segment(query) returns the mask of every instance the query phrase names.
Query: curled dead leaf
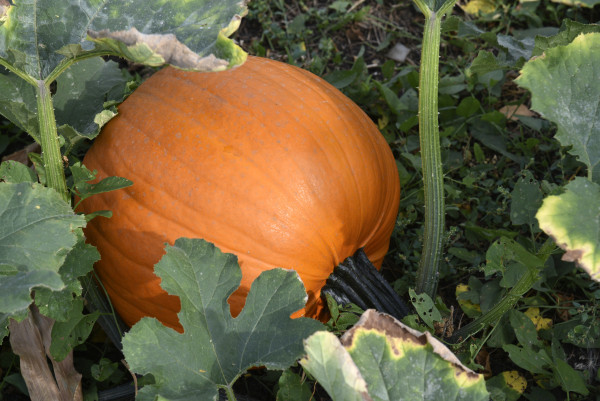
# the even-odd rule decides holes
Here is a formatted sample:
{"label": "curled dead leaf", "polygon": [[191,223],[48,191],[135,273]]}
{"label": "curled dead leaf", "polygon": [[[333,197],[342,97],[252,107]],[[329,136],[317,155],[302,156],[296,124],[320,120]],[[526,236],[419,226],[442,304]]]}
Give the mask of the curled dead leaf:
{"label": "curled dead leaf", "polygon": [[134,26],[128,30],[122,31],[115,31],[105,30],[97,31],[89,30],[88,35],[93,39],[112,39],[120,41],[127,46],[146,45],[155,53],[161,56],[165,62],[176,67],[186,69],[191,69],[203,71],[216,71],[226,69],[229,64],[227,60],[219,59],[213,54],[205,56],[200,56],[178,40],[174,34],[146,34],[139,32]]}

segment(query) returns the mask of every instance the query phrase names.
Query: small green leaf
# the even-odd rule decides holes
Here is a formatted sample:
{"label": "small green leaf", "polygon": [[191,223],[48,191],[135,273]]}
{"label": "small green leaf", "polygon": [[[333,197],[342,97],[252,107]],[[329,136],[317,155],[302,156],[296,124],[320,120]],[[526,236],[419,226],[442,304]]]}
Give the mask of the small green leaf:
{"label": "small green leaf", "polygon": [[559,358],[554,360],[553,369],[555,376],[558,380],[563,390],[567,392],[575,392],[584,395],[588,395],[589,391],[586,387],[585,381],[580,373],[575,370],[565,361]]}
{"label": "small green leaf", "polygon": [[479,101],[474,97],[467,97],[462,99],[457,107],[456,112],[459,116],[465,117],[465,118],[477,113],[480,112],[481,106]]}
{"label": "small green leaf", "polygon": [[521,86],[530,90],[532,94],[532,109],[537,111],[545,118],[557,124],[558,128],[556,138],[565,147],[572,147],[569,151],[588,167],[588,178],[600,184],[600,114],[596,112],[600,107],[600,99],[597,95],[600,90],[599,82],[597,78],[600,74],[600,32],[577,36],[571,44],[548,49],[543,56],[527,62],[521,71],[521,76],[515,81]]}
{"label": "small green leaf", "polygon": [[91,181],[96,177],[96,173],[89,170],[79,162],[77,162],[70,167],[73,177],[75,191],[80,200],[86,199],[90,196],[101,193],[108,192],[124,188],[133,185],[133,182],[125,178],[119,177],[107,177],[96,183],[90,184],[86,181]]}
{"label": "small green leaf", "polygon": [[600,281],[600,185],[589,181],[584,178],[578,177],[565,186],[565,193],[559,195],[546,197],[536,216],[543,231],[554,239],[557,244],[567,252],[563,256],[563,260],[576,262],[589,273],[594,280]]}
{"label": "small green leaf", "polygon": [[131,369],[140,374],[152,373],[157,383],[142,388],[137,399],[175,398],[179,400],[217,400],[219,387],[230,389],[237,378],[252,366],[265,366],[272,369],[286,369],[302,354],[302,340],[323,326],[320,322],[306,318],[291,319],[290,315],[304,306],[306,294],[296,271],[279,269],[263,272],[252,284],[244,308],[236,318],[232,318],[227,299],[240,284],[241,274],[236,255],[222,253],[213,245],[202,240],[181,238],[172,246],[167,246],[166,254],[155,267],[155,272],[162,280],[161,286],[170,294],[179,296],[182,310],[178,315],[185,332],[180,333],[164,326],[155,319],[143,318],[123,337],[123,352]]}
{"label": "small green leaf", "polygon": [[368,394],[367,389],[367,385],[360,372],[348,352],[342,345],[337,337],[333,334],[329,332],[320,331],[315,333],[305,340],[304,345],[307,355],[299,361],[304,369],[317,379],[320,384],[327,392],[332,397],[333,401],[370,401],[371,399]]}
{"label": "small green leaf", "polygon": [[546,351],[542,349],[537,352],[530,348],[521,347],[511,344],[506,344],[501,347],[509,354],[509,357],[515,364],[529,372],[548,375],[551,373],[544,368],[552,365],[553,361],[548,355]]}
{"label": "small green leaf", "polygon": [[508,63],[501,61],[491,52],[486,50],[480,51],[466,71],[467,76],[471,76],[476,74],[481,76],[490,72],[509,68]]}
{"label": "small green leaf", "polygon": [[100,314],[99,310],[87,315],[82,314],[83,306],[83,300],[79,298],[76,302],[72,302],[72,313],[67,320],[62,322],[56,321],[52,328],[52,340],[50,348],[50,352],[53,358],[57,361],[62,361],[73,349],[76,346],[83,343],[88,337],[94,325]]}
{"label": "small green leaf", "polygon": [[435,305],[433,301],[427,294],[423,293],[417,295],[413,288],[409,289],[409,294],[411,301],[417,312],[421,318],[429,328],[434,329],[434,322],[442,321],[442,317],[439,311]]}
{"label": "small green leaf", "polygon": [[536,346],[540,347],[542,345],[537,335],[536,327],[529,317],[519,311],[513,309],[508,312],[510,322],[515,332],[515,334],[519,342],[522,346],[532,348],[530,347]]}
{"label": "small green leaf", "polygon": [[0,164],[0,181],[15,183],[26,182],[32,183],[37,182],[37,178],[34,172],[30,168],[23,164],[12,160],[8,160]]}
{"label": "small green leaf", "polygon": [[537,181],[529,171],[525,171],[522,176],[517,182],[511,194],[511,209],[510,214],[511,222],[515,225],[526,224],[532,227],[532,231],[535,232],[539,230],[537,221],[535,216],[542,203],[543,194]]}
{"label": "small green leaf", "polygon": [[279,389],[276,397],[276,401],[310,401],[312,396],[312,389],[310,385],[297,374],[288,369],[283,372],[278,383]]}

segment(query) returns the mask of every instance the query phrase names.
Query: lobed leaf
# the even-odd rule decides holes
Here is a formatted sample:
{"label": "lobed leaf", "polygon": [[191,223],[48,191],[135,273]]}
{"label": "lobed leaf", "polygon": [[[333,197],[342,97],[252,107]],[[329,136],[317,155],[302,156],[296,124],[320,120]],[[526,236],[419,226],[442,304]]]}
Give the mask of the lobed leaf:
{"label": "lobed leaf", "polygon": [[162,286],[168,293],[180,296],[181,310],[178,316],[185,332],[179,333],[164,326],[155,319],[145,318],[133,326],[123,339],[123,351],[131,370],[141,374],[152,373],[157,383],[141,389],[139,400],[160,398],[183,400],[217,400],[219,387],[230,389],[237,378],[251,366],[264,366],[274,369],[286,369],[302,354],[302,340],[323,326],[317,321],[306,318],[290,319],[290,315],[303,307],[306,300],[306,294],[296,271],[279,269],[263,272],[252,284],[244,309],[236,318],[232,318],[227,299],[240,284],[241,272],[235,255],[222,253],[213,245],[203,240],[179,238],[173,246],[168,246],[166,254],[155,267],[156,274],[162,278]]}

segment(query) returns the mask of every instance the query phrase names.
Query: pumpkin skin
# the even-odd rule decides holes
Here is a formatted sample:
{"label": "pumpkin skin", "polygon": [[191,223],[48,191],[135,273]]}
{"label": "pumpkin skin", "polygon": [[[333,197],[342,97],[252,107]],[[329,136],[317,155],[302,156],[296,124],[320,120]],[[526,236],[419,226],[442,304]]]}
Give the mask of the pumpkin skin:
{"label": "pumpkin skin", "polygon": [[231,70],[215,73],[188,72],[169,67],[158,72],[141,85],[119,108],[119,114],[106,125],[84,158],[84,166],[99,173],[95,181],[110,176],[123,176],[135,182],[131,187],[90,197],[82,202],[78,210],[85,213],[106,209],[113,210],[112,218],[94,218],[85,229],[87,240],[98,248],[102,259],[94,266],[117,311],[129,326],[145,316],[154,316],[166,325],[181,331],[177,316],[180,306],[179,299],[163,291],[152,267],[163,257],[165,243],[173,244],[178,237],[202,238],[213,243],[223,251],[237,255],[242,272],[241,287],[228,299],[233,317],[240,313],[252,281],[263,271],[278,267],[297,270],[308,292],[306,307],[292,316],[323,317],[320,290],[335,267],[362,246],[375,267],[380,268],[398,212],[400,186],[396,164],[390,148],[374,124],[358,106],[331,85],[306,70],[268,59],[249,56],[244,65]]}

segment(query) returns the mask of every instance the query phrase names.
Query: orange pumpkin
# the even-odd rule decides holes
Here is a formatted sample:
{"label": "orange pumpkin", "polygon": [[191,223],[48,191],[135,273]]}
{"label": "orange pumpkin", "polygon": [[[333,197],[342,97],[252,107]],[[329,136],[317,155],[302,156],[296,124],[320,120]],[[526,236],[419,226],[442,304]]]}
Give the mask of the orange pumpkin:
{"label": "orange pumpkin", "polygon": [[242,308],[251,283],[262,271],[278,267],[297,270],[309,295],[306,307],[293,316],[319,317],[323,306],[319,292],[335,266],[362,247],[378,269],[388,248],[398,209],[400,188],[395,160],[385,140],[365,113],[338,90],[313,74],[296,67],[263,58],[249,57],[246,63],[236,69],[215,73],[187,72],[168,67],[156,73],[138,88],[119,108],[119,115],[108,123],[85,157],[84,163],[89,169],[98,171],[98,180],[110,176],[123,176],[135,182],[130,188],[94,196],[83,201],[79,210],[85,213],[106,209],[113,210],[113,218],[94,218],[85,230],[88,240],[99,249],[102,259],[94,266],[117,311],[129,326],[144,316],[154,316],[168,326],[181,330],[176,314],[180,308],[179,299],[163,291],[152,267],[164,255],[164,245],[180,237],[202,238],[215,244],[223,251],[237,255],[243,276],[241,286],[228,300],[234,317]]}

